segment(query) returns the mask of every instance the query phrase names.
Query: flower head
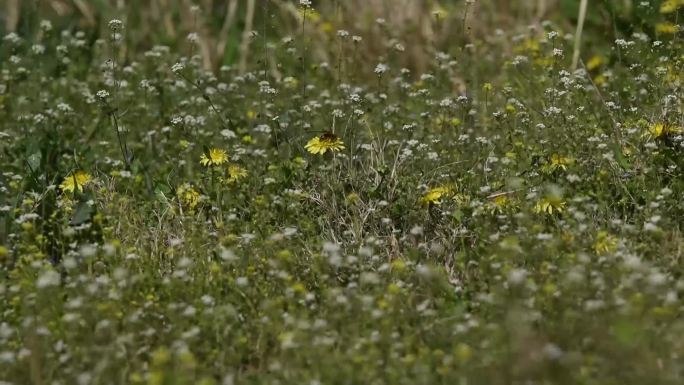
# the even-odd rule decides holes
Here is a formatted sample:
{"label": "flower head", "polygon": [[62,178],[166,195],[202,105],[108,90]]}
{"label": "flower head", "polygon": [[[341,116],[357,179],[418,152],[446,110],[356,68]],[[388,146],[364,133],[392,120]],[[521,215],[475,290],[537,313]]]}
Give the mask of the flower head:
{"label": "flower head", "polygon": [[594,251],[598,254],[607,254],[615,252],[617,248],[618,240],[607,232],[605,231],[599,231],[596,236],[593,246]]}
{"label": "flower head", "polygon": [[324,154],[329,150],[333,152],[339,151],[345,148],[343,141],[333,133],[329,132],[313,138],[305,145],[306,150],[312,154]]}
{"label": "flower head", "polygon": [[507,193],[500,193],[490,197],[491,200],[489,204],[489,208],[492,213],[496,214],[500,214],[506,212],[510,208],[515,206],[515,202],[511,199]]}
{"label": "flower head", "polygon": [[659,122],[652,125],[648,127],[648,131],[645,135],[649,135],[654,138],[662,138],[666,137],[671,134],[676,134],[681,132],[682,130],[681,128],[669,125],[665,123]]}
{"label": "flower head", "polygon": [[678,8],[683,7],[684,7],[684,3],[680,0],[666,0],[662,3],[661,4],[660,9],[660,13],[665,14],[667,14],[676,12]]}
{"label": "flower head", "polygon": [[63,191],[75,192],[76,191],[83,191],[83,187],[84,187],[92,182],[92,176],[86,172],[81,170],[77,170],[66,177],[60,185],[60,189]]}
{"label": "flower head", "polygon": [[184,183],[178,187],[176,192],[179,199],[181,203],[192,210],[200,203],[201,199],[201,194],[188,183]]}
{"label": "flower head", "polygon": [[453,189],[448,186],[442,186],[434,188],[430,190],[420,198],[420,202],[425,205],[435,204],[437,205],[441,204],[443,198],[449,196],[453,194]]}
{"label": "flower head", "polygon": [[660,22],[662,23],[657,23],[655,27],[657,33],[666,35],[669,34],[676,34],[679,30],[679,26],[676,24],[669,22]]}
{"label": "flower head", "polygon": [[226,151],[222,149],[214,148],[209,149],[209,150],[202,154],[200,162],[203,166],[217,166],[227,162],[229,158]]}
{"label": "flower head", "polygon": [[542,167],[543,171],[548,172],[552,172],[560,169],[564,171],[567,170],[567,166],[572,165],[576,161],[572,158],[554,153],[550,158],[549,162]]}
{"label": "flower head", "polygon": [[587,70],[592,71],[597,69],[603,65],[605,61],[603,57],[599,55],[596,55],[592,57],[587,61],[586,66]]}
{"label": "flower head", "polygon": [[248,175],[246,170],[240,166],[236,164],[230,164],[228,167],[227,174],[226,178],[223,180],[227,183],[234,183],[244,178]]}
{"label": "flower head", "polygon": [[546,214],[550,215],[564,211],[567,203],[558,197],[553,196],[544,198],[537,202],[533,209],[534,212],[538,214]]}

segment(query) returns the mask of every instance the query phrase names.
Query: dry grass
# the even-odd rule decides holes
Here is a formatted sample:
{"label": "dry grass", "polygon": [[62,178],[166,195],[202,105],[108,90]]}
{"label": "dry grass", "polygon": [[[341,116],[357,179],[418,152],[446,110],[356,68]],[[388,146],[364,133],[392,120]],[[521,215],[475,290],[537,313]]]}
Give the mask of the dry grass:
{"label": "dry grass", "polygon": [[[253,31],[275,31],[296,34],[302,27],[302,18],[298,8],[298,2],[281,0],[148,0],[132,6],[130,0],[113,0],[98,2],[79,0],[50,0],[39,2],[12,0],[0,0],[0,8],[5,9],[4,28],[7,32],[35,28],[25,21],[35,19],[32,14],[81,29],[102,30],[108,20],[114,17],[123,19],[134,34],[128,34],[135,46],[145,46],[154,41],[182,42],[191,31],[199,35],[199,47],[205,69],[215,69],[224,64],[237,64],[243,70],[253,58]],[[425,69],[435,53],[457,44],[464,44],[486,34],[494,28],[510,29],[538,22],[554,11],[557,0],[541,0],[520,2],[509,0],[480,0],[471,5],[448,1],[383,0],[330,0],[317,2],[316,7],[321,16],[315,21],[311,19],[305,27],[310,40],[310,52],[317,60],[328,61],[338,60],[339,50],[334,42],[336,30],[354,28],[350,32],[365,37],[364,52],[360,52],[357,59],[370,64],[378,57],[392,54],[392,47],[385,46],[385,37],[389,35],[406,49],[401,56],[405,66],[419,72]],[[378,18],[386,21],[382,26],[377,23]],[[199,7],[200,12],[192,12],[195,5]],[[269,25],[262,26],[265,19]]]}

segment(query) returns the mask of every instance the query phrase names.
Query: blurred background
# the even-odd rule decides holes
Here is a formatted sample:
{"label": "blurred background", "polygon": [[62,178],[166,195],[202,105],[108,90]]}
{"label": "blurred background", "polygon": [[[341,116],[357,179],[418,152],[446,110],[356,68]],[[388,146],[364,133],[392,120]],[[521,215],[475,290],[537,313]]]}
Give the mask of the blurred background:
{"label": "blurred background", "polygon": [[[193,40],[201,52],[204,68],[214,70],[223,65],[237,65],[244,69],[254,60],[254,45],[264,47],[277,44],[286,36],[305,36],[309,53],[317,61],[333,61],[338,47],[338,30],[346,30],[351,34],[364,37],[356,53],[362,62],[375,63],[393,47],[403,51],[401,56],[404,66],[421,71],[437,52],[492,36],[536,33],[531,27],[548,20],[565,33],[574,33],[580,0],[312,0],[312,9],[305,11],[298,0],[0,0],[0,28],[7,33],[14,32],[28,39],[39,34],[41,20],[49,19],[57,31],[82,31],[91,42],[108,35],[107,22],[115,17],[125,22],[125,48],[130,52],[141,52],[157,45],[167,45],[175,52],[185,54],[191,50],[189,40]],[[654,33],[654,26],[666,16],[658,10],[669,0],[590,0],[585,29],[586,45],[597,47],[609,44],[619,37],[628,37],[636,30],[650,34]]]}

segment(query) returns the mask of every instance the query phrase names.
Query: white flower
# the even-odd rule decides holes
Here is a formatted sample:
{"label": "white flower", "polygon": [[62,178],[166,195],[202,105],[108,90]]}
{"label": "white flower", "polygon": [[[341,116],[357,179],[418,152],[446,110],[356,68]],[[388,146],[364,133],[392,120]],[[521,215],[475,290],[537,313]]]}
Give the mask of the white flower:
{"label": "white flower", "polygon": [[109,96],[109,92],[105,90],[99,90],[98,92],[97,90],[96,96],[101,99],[105,99]]}
{"label": "white flower", "polygon": [[36,287],[40,289],[48,287],[55,286],[59,285],[60,281],[60,274],[53,270],[48,270],[41,274],[38,278],[36,282]]}
{"label": "white flower", "polygon": [[41,20],[40,25],[40,29],[44,31],[44,32],[48,32],[52,30],[53,27],[51,22],[48,20]]}
{"label": "white flower", "polygon": [[171,67],[172,72],[177,73],[183,71],[185,67],[185,65],[181,63],[176,63]]}
{"label": "white flower", "polygon": [[378,63],[374,70],[374,71],[376,74],[380,76],[384,74],[388,70],[388,66],[387,65],[383,63]]}
{"label": "white flower", "polygon": [[509,284],[516,285],[518,285],[524,282],[528,274],[526,270],[518,268],[515,268],[510,271],[508,275],[508,280]]}
{"label": "white flower", "polygon": [[122,29],[124,25],[122,21],[117,19],[113,19],[109,21],[108,25],[110,29],[114,31]]}

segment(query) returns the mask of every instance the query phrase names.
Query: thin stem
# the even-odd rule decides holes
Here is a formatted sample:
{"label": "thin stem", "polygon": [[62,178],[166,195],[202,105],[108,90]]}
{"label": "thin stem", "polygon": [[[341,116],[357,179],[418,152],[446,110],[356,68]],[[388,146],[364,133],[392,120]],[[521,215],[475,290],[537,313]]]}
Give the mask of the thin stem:
{"label": "thin stem", "polygon": [[582,33],[587,11],[588,0],[581,0],[577,28],[575,38],[574,46],[574,50],[572,64],[572,70],[575,71],[578,65],[580,56],[580,50]]}

